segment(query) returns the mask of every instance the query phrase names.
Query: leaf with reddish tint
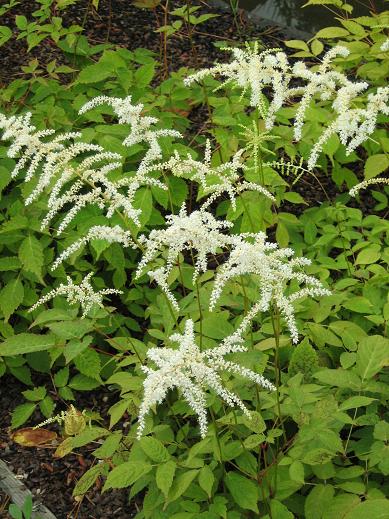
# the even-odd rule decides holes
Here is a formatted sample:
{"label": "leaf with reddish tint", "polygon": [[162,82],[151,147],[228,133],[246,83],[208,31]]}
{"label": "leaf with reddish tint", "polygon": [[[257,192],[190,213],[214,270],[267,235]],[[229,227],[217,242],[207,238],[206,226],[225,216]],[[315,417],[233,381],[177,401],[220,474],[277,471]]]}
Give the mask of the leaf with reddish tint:
{"label": "leaf with reddish tint", "polygon": [[50,445],[57,438],[57,434],[55,432],[40,428],[36,429],[30,428],[24,428],[16,431],[11,435],[11,439],[15,442],[25,447],[35,447],[45,445]]}

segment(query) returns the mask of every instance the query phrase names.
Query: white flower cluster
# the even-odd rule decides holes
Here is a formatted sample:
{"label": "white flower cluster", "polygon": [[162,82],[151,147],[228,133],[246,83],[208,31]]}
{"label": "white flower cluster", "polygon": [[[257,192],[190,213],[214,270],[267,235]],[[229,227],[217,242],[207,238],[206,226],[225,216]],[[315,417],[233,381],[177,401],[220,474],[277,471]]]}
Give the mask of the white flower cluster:
{"label": "white flower cluster", "polygon": [[159,141],[160,137],[168,136],[180,138],[182,135],[178,131],[166,129],[154,129],[153,126],[158,123],[158,118],[142,115],[144,108],[143,104],[132,104],[132,97],[128,95],[125,99],[105,96],[98,96],[85,104],[79,111],[79,114],[83,114],[92,109],[105,104],[111,106],[120,124],[129,124],[131,128],[130,134],[123,140],[123,145],[128,146],[144,142],[148,144],[149,148],[146,153],[138,168],[138,175],[144,173],[152,162],[162,158],[162,150]]}
{"label": "white flower cluster", "polygon": [[66,249],[62,252],[52,265],[51,269],[54,270],[65,260],[82,247],[92,240],[104,240],[110,243],[119,243],[124,247],[129,247],[136,248],[136,246],[132,239],[130,231],[124,231],[118,224],[113,227],[101,225],[97,225],[90,228],[85,236],[82,237],[73,243]]}
{"label": "white flower cluster", "polygon": [[[288,95],[288,87],[291,68],[286,54],[278,49],[268,49],[259,53],[259,47],[256,41],[252,49],[247,43],[245,49],[227,47],[223,49],[232,53],[233,59],[230,63],[218,64],[211,68],[201,70],[188,77],[184,81],[187,86],[209,75],[220,75],[226,78],[222,86],[232,82],[243,89],[242,96],[249,88],[251,92],[250,104],[260,109],[261,115],[267,119],[267,127],[271,129],[276,112],[280,109]],[[272,87],[274,94],[268,108],[265,108],[263,90]]]}
{"label": "white flower cluster", "polygon": [[121,294],[121,290],[111,289],[105,289],[95,292],[90,282],[93,273],[89,273],[79,285],[74,284],[72,280],[68,275],[67,280],[67,284],[60,284],[60,285],[38,300],[28,311],[31,312],[41,305],[58,296],[64,295],[70,305],[80,304],[83,311],[82,318],[84,318],[95,304],[103,308],[103,297],[110,294]]}
{"label": "white flower cluster", "polygon": [[[317,279],[300,271],[295,270],[310,264],[310,260],[304,257],[292,258],[294,251],[289,248],[278,249],[277,244],[267,242],[265,233],[242,235],[240,240],[234,243],[229,259],[221,266],[216,276],[213,290],[210,299],[210,310],[214,309],[224,287],[231,278],[249,274],[256,276],[259,288],[259,299],[251,308],[234,334],[234,338],[241,336],[246,330],[253,318],[260,312],[268,311],[272,304],[277,307],[284,318],[294,343],[298,343],[298,332],[294,313],[293,302],[303,297],[329,295],[330,293]],[[286,288],[293,281],[306,286],[285,296]]]}
{"label": "white flower cluster", "polygon": [[354,197],[358,194],[360,190],[366,189],[368,187],[372,185],[382,184],[386,184],[389,185],[389,178],[373,178],[366,180],[359,183],[352,187],[349,192],[350,196]]}
{"label": "white flower cluster", "polygon": [[156,280],[167,294],[177,310],[178,304],[173,295],[168,290],[167,279],[179,254],[185,251],[195,250],[197,254],[193,279],[194,283],[199,274],[207,270],[207,254],[215,254],[219,248],[223,248],[235,241],[235,237],[221,232],[231,227],[233,223],[222,220],[216,220],[212,214],[203,210],[195,211],[188,215],[184,203],[178,215],[173,214],[166,216],[167,228],[158,230],[153,229],[147,238],[143,235],[138,240],[145,245],[144,253],[136,272],[136,277],[140,276],[145,266],[167,248],[167,257],[165,267],[149,272],[149,275]]}
{"label": "white flower cluster", "polygon": [[274,196],[266,189],[259,184],[242,180],[239,171],[244,171],[246,168],[242,161],[243,149],[237,151],[233,156],[231,160],[216,166],[211,165],[212,154],[210,140],[207,138],[203,162],[196,160],[188,153],[186,158],[181,158],[176,150],[168,161],[150,167],[150,170],[164,170],[169,171],[174,175],[178,177],[189,175],[190,179],[199,183],[202,188],[205,195],[210,195],[203,205],[201,210],[206,210],[216,199],[224,193],[227,193],[234,211],[236,208],[236,195],[246,190],[257,191],[275,202]]}
{"label": "white flower cluster", "polygon": [[[377,118],[380,113],[387,115],[389,111],[388,103],[389,87],[379,87],[375,94],[369,94],[365,108],[354,108],[354,103],[369,86],[366,82],[352,82],[342,73],[332,68],[332,60],[338,56],[347,57],[349,50],[342,46],[336,46],[326,52],[319,66],[308,67],[304,61],[299,61],[291,66],[286,55],[275,48],[258,53],[258,45],[252,50],[230,49],[234,58],[230,63],[217,65],[209,69],[201,70],[185,79],[187,85],[202,79],[208,75],[221,75],[227,78],[221,86],[232,81],[245,91],[250,87],[251,91],[250,104],[259,109],[268,130],[273,127],[276,113],[286,101],[299,99],[294,125],[294,134],[296,141],[301,139],[307,111],[313,99],[317,97],[321,100],[332,100],[335,117],[324,130],[312,149],[308,162],[308,170],[313,170],[324,145],[333,134],[338,134],[341,141],[346,147],[346,152],[350,153],[365,140],[374,130],[377,124]],[[268,110],[264,110],[263,89],[271,87],[273,93]],[[304,86],[290,86],[292,80],[303,82]],[[386,41],[380,49],[385,50]]]}
{"label": "white flower cluster", "polygon": [[154,405],[162,403],[168,391],[174,388],[178,388],[191,408],[196,413],[200,427],[200,433],[203,438],[206,436],[208,424],[206,406],[206,387],[210,388],[230,406],[237,406],[249,417],[250,412],[240,398],[224,386],[219,372],[224,371],[230,372],[247,378],[267,389],[274,390],[275,388],[268,380],[253,371],[223,358],[228,353],[246,351],[239,343],[235,345],[231,342],[228,348],[223,346],[201,351],[195,341],[193,320],[188,319],[185,324],[184,333],[171,335],[170,340],[179,344],[179,349],[162,347],[158,348],[150,348],[147,352],[148,358],[154,362],[158,369],[152,369],[146,366],[141,367],[147,376],[144,381],[144,397],[140,407],[137,435],[140,439],[145,427],[145,417]]}

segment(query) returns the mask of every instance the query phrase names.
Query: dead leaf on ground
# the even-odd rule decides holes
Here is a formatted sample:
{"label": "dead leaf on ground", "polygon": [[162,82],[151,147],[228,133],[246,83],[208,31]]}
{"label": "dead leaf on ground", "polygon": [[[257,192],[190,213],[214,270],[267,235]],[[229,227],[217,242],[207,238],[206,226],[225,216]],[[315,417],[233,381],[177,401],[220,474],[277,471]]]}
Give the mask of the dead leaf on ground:
{"label": "dead leaf on ground", "polygon": [[52,446],[52,444],[57,437],[57,435],[55,432],[45,429],[40,428],[36,429],[32,428],[23,428],[18,430],[11,434],[11,439],[16,443],[25,447]]}

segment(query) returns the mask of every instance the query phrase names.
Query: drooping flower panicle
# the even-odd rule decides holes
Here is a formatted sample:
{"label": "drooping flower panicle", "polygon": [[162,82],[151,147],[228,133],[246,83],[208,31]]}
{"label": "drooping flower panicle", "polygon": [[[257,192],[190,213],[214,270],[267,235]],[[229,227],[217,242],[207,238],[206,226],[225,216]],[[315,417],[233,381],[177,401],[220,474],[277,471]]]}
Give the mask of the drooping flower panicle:
{"label": "drooping flower panicle", "polygon": [[[323,287],[320,281],[314,277],[301,272],[301,268],[310,264],[310,260],[303,257],[293,258],[294,252],[291,248],[278,249],[277,244],[267,242],[265,233],[258,233],[253,235],[242,236],[240,241],[234,243],[229,259],[220,268],[216,276],[213,290],[210,299],[210,310],[214,309],[223,289],[229,280],[237,276],[252,275],[257,278],[259,298],[249,311],[234,334],[234,337],[240,337],[246,331],[252,320],[258,313],[268,311],[273,304],[278,308],[286,323],[294,343],[298,343],[298,332],[294,313],[293,302],[301,298],[329,295],[330,291]],[[285,293],[291,281],[295,281],[306,286],[287,295]]]}

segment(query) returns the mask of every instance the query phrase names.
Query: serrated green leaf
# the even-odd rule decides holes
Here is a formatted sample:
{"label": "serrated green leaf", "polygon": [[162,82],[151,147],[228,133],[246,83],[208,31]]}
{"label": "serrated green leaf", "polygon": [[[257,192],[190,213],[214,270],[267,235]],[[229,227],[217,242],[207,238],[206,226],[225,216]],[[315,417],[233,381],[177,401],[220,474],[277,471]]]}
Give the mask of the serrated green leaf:
{"label": "serrated green leaf", "polygon": [[9,318],[20,305],[24,298],[24,290],[23,285],[19,278],[15,278],[6,284],[3,288],[0,293],[0,308],[3,314],[6,321],[8,321]]}
{"label": "serrated green leaf", "polygon": [[355,396],[349,398],[340,405],[339,408],[341,411],[358,408],[360,407],[367,406],[371,403],[377,399],[363,396]]}
{"label": "serrated green leaf", "polygon": [[357,353],[356,370],[363,381],[372,377],[381,370],[383,366],[389,365],[389,340],[381,336],[375,335],[377,336],[370,336],[365,338],[360,342]]}
{"label": "serrated green leaf", "polygon": [[198,470],[189,470],[179,475],[175,478],[171,488],[169,492],[167,502],[172,502],[179,498],[187,489],[199,472]]}
{"label": "serrated green leaf", "polygon": [[160,441],[155,438],[145,436],[139,440],[139,444],[144,453],[149,457],[152,461],[160,463],[165,462],[169,460],[170,456],[166,448]]}
{"label": "serrated green leaf", "polygon": [[8,338],[0,345],[0,356],[11,356],[47,350],[55,345],[55,337],[52,335],[40,335],[25,333],[20,333],[22,334],[15,335]]}
{"label": "serrated green leaf", "polygon": [[37,404],[31,402],[19,405],[14,409],[12,413],[11,424],[11,428],[14,429],[19,427],[25,423],[35,410]]}
{"label": "serrated green leaf", "polygon": [[211,498],[212,494],[212,489],[214,484],[215,478],[213,472],[209,466],[210,465],[204,465],[200,470],[198,479],[200,487],[206,492],[209,498]]}
{"label": "serrated green leaf", "polygon": [[146,474],[152,469],[152,465],[149,463],[138,461],[130,461],[121,464],[113,469],[108,475],[107,479],[103,488],[103,492],[104,492],[110,489],[125,488],[131,485],[141,477]]}
{"label": "serrated green leaf", "polygon": [[322,519],[325,508],[332,498],[334,494],[334,489],[332,485],[327,485],[317,484],[311,491],[305,500],[304,509],[306,519]]}
{"label": "serrated green leaf", "polygon": [[86,349],[74,358],[74,363],[79,372],[86,376],[101,382],[100,374],[101,368],[101,363],[99,355],[95,350],[91,349]]}
{"label": "serrated green leaf", "polygon": [[43,263],[44,263],[43,248],[41,244],[33,235],[28,235],[22,242],[20,246],[18,254],[21,261],[24,269],[33,273],[40,279],[41,279]]}
{"label": "serrated green leaf", "polygon": [[166,499],[170,488],[171,488],[177,466],[175,462],[170,460],[165,463],[158,465],[156,472],[156,482],[157,486],[163,493]]}
{"label": "serrated green leaf", "polygon": [[0,271],[15,271],[20,269],[21,267],[21,263],[18,257],[16,256],[7,256],[9,257],[4,257],[0,258]]}
{"label": "serrated green leaf", "polygon": [[225,477],[225,482],[230,493],[236,503],[243,509],[251,510],[256,513],[258,513],[258,506],[257,504],[259,496],[258,491],[258,486],[254,482],[235,472],[229,471]]}

